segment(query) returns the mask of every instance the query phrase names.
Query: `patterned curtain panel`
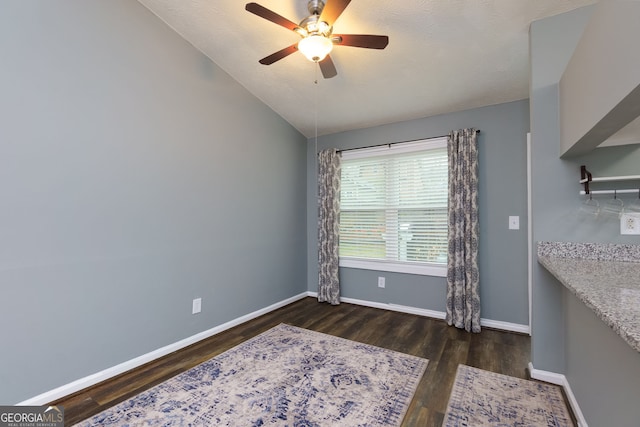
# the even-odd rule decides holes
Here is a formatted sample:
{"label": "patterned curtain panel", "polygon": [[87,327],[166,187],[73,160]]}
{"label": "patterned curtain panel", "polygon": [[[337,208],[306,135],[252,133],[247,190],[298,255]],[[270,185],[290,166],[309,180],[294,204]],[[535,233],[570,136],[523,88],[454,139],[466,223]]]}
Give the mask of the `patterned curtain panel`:
{"label": "patterned curtain panel", "polygon": [[446,320],[448,324],[472,332],[480,332],[480,298],[479,294],[478,247],[478,166],[477,133],[475,129],[464,129],[451,132],[448,138],[449,177],[448,218],[448,254]]}
{"label": "patterned curtain panel", "polygon": [[340,301],[339,272],[339,228],[341,157],[336,149],[329,149],[318,152],[318,256],[319,268],[318,301],[338,305]]}

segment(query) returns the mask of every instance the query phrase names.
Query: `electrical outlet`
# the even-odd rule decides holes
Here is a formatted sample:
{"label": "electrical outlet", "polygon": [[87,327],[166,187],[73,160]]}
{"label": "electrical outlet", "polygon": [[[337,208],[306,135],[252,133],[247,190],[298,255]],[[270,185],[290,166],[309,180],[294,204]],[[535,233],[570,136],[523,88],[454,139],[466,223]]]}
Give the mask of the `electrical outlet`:
{"label": "electrical outlet", "polygon": [[624,213],[620,216],[620,233],[623,235],[640,235],[640,214]]}
{"label": "electrical outlet", "polygon": [[192,305],[192,314],[196,314],[201,312],[201,298],[197,298],[193,300]]}
{"label": "electrical outlet", "polygon": [[381,288],[385,288],[385,277],[378,277],[378,287]]}

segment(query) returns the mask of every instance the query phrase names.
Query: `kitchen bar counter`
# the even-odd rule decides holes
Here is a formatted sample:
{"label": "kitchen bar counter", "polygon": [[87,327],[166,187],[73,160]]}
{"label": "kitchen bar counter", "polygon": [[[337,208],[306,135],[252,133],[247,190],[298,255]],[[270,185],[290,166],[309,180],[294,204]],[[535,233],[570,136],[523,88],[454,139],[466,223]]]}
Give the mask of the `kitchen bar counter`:
{"label": "kitchen bar counter", "polygon": [[538,261],[578,298],[619,335],[634,349],[640,353],[640,245],[627,245],[551,242],[539,242],[538,247]]}

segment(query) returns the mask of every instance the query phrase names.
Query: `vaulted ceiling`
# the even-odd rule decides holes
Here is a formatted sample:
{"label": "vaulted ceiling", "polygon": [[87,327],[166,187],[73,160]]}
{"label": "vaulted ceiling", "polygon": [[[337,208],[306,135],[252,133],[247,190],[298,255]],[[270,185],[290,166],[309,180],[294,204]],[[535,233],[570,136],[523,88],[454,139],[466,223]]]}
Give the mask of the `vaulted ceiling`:
{"label": "vaulted ceiling", "polygon": [[[333,79],[323,79],[316,65],[297,52],[271,65],[260,65],[257,60],[299,41],[300,37],[295,33],[246,11],[244,0],[138,0],[145,6],[307,137],[315,136],[316,126],[320,135],[424,117],[527,98],[529,79],[528,32],[531,21],[565,12],[595,2],[590,0],[353,0],[335,22],[334,34],[381,34],[389,36],[389,45],[383,50],[336,46],[331,54],[338,73]],[[258,0],[259,4],[296,23],[308,16],[307,0]]]}

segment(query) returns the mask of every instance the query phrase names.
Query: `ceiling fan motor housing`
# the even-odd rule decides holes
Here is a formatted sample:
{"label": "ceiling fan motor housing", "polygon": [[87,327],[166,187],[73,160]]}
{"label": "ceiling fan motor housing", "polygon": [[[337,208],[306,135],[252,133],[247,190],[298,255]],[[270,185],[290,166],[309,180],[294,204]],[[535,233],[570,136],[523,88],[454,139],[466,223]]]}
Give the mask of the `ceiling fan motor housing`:
{"label": "ceiling fan motor housing", "polygon": [[306,34],[302,36],[315,35],[321,35],[325,37],[329,37],[332,31],[332,26],[326,22],[320,20],[320,16],[325,6],[325,2],[321,0],[309,0],[307,7],[310,14],[311,15],[304,19],[300,23],[300,27],[306,30]]}
{"label": "ceiling fan motor housing", "polygon": [[325,3],[321,0],[309,0],[308,5],[308,10],[311,15],[320,15],[325,5]]}
{"label": "ceiling fan motor housing", "polygon": [[327,23],[319,20],[319,15],[313,14],[300,22],[300,27],[306,31],[306,34],[300,34],[304,37],[310,35],[320,35],[325,37],[329,37],[332,31],[332,27]]}

